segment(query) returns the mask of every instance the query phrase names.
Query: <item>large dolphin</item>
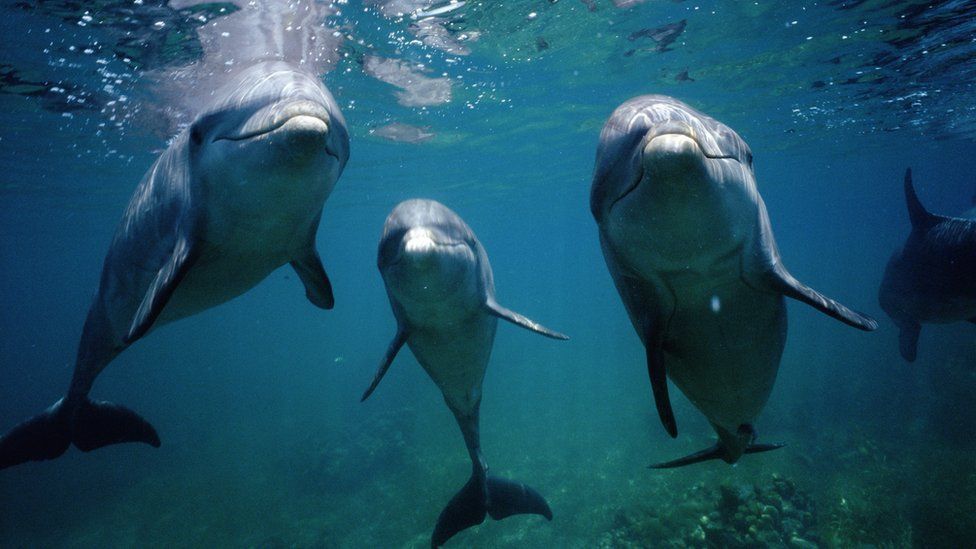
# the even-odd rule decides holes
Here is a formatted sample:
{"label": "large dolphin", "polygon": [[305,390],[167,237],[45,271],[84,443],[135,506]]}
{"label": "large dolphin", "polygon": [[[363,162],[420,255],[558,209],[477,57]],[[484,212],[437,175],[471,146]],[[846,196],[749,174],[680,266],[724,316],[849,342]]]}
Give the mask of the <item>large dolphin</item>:
{"label": "large dolphin", "polygon": [[904,189],[912,229],[904,246],[893,254],[886,267],[879,293],[879,303],[900,329],[899,342],[900,353],[905,360],[912,362],[917,358],[917,345],[922,323],[949,323],[961,321],[976,322],[976,221],[968,211],[963,217],[947,217],[929,213],[920,201],[913,187],[911,169],[907,169],[904,180]]}
{"label": "large dolphin", "polygon": [[327,309],[333,306],[332,289],[315,247],[315,237],[323,206],[348,160],[349,148],[346,124],[334,99],[316,75],[285,61],[263,61],[250,66],[214,94],[214,101],[162,153],[135,190],[105,258],[99,287],[85,322],[72,379],[65,398],[0,437],[0,469],[28,461],[57,458],[72,444],[85,452],[113,443],[136,441],[158,446],[160,441],[154,428],[134,412],[116,404],[90,400],[88,396],[97,375],[124,349],[156,327],[218,305],[249,290],[277,268],[289,262],[296,271],[312,304]]}
{"label": "large dolphin", "polygon": [[775,449],[775,445],[756,444],[752,425],[768,398],[776,376],[786,336],[787,320],[783,296],[799,300],[863,331],[876,329],[876,322],[837,303],[797,281],[783,266],[773,236],[767,211],[756,187],[750,148],[732,129],[675,99],[657,94],[633,98],[616,109],[601,132],[591,192],[591,211],[596,220],[606,263],[634,326],[645,347],[647,365],[658,413],[669,435],[678,434],[668,395],[668,376],[710,421],[720,440],[712,448],[655,467],[674,467],[716,458],[734,464],[743,454]]}
{"label": "large dolphin", "polygon": [[487,514],[497,520],[516,514],[529,513],[540,514],[551,520],[552,514],[546,500],[533,489],[523,484],[487,475],[488,466],[480,448],[479,415],[483,381],[499,317],[553,339],[568,339],[496,303],[492,273],[486,252],[472,231],[458,215],[437,201],[415,199],[399,203],[387,218],[378,250],[378,264],[397,323],[397,332],[371,384],[362,397],[366,399],[378,385],[401,347],[406,343],[441,391],[460,428],[472,462],[472,476],[441,513],[431,539],[432,547],[440,546],[458,532],[483,522]]}

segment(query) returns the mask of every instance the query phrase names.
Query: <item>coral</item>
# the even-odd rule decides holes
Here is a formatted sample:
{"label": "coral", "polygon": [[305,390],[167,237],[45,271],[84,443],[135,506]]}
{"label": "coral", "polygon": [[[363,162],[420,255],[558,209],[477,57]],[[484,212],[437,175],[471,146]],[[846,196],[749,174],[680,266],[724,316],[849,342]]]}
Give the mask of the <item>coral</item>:
{"label": "coral", "polygon": [[792,549],[809,549],[819,546],[815,506],[811,498],[797,488],[791,480],[775,474],[768,481],[751,485],[724,483],[714,487],[700,483],[677,497],[677,501],[654,511],[647,509],[625,509],[618,512],[612,528],[600,537],[598,546],[604,548],[668,547],[672,548],[757,547],[788,547]]}

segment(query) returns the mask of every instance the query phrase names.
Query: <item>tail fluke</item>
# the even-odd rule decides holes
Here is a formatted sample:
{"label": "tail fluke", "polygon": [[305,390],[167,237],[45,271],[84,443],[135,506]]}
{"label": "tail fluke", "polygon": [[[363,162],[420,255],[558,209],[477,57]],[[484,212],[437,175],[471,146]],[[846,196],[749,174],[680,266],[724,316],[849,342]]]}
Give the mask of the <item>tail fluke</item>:
{"label": "tail fluke", "polygon": [[71,443],[83,451],[90,451],[111,444],[125,442],[143,442],[156,447],[160,447],[160,440],[154,428],[134,412],[121,406],[106,402],[85,401],[71,410],[60,400],[45,411],[16,426],[0,438],[0,469],[31,461],[49,460],[61,456]]}
{"label": "tail fluke", "polygon": [[[720,442],[711,447],[684,457],[661,463],[650,465],[649,467],[655,469],[663,469],[680,467],[711,460],[722,460],[728,463],[734,463],[738,459],[733,459],[724,445]],[[783,444],[750,444],[743,450],[743,454],[760,453],[778,449],[783,447]]]}
{"label": "tail fluke", "polygon": [[105,401],[90,401],[86,400],[79,408],[76,414],[72,436],[72,443],[81,450],[87,452],[107,445],[126,442],[142,442],[158,448],[161,443],[156,431],[150,423],[128,408]]}
{"label": "tail fluke", "polygon": [[485,479],[472,476],[464,486],[450,501],[442,511],[438,519],[431,541],[431,548],[439,547],[460,531],[484,522],[487,512],[487,486]]}
{"label": "tail fluke", "polygon": [[522,483],[496,477],[488,477],[488,486],[490,501],[488,512],[493,519],[500,520],[516,514],[535,514],[543,516],[548,520],[553,520],[552,512],[546,500],[536,490]]}
{"label": "tail fluke", "polygon": [[476,475],[471,477],[465,485],[451,500],[439,516],[431,541],[432,548],[440,547],[456,534],[468,528],[482,523],[488,514],[496,521],[517,514],[537,514],[543,516],[548,520],[552,520],[552,513],[545,499],[536,491],[530,487],[521,483],[495,477],[483,477]]}
{"label": "tail fluke", "polygon": [[62,401],[59,401],[43,412],[21,423],[0,437],[0,470],[9,467],[30,461],[50,460],[58,457],[64,453],[70,444],[70,430],[62,412]]}

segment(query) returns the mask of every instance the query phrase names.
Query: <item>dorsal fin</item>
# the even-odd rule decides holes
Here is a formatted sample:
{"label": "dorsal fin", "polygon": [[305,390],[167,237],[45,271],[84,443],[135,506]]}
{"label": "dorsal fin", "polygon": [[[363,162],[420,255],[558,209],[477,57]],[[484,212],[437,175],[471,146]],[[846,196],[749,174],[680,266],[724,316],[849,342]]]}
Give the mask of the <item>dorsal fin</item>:
{"label": "dorsal fin", "polygon": [[904,181],[904,187],[907,206],[911,222],[913,228],[924,228],[934,224],[936,217],[927,211],[920,201],[915,191],[912,180],[912,173],[911,168],[907,168]]}

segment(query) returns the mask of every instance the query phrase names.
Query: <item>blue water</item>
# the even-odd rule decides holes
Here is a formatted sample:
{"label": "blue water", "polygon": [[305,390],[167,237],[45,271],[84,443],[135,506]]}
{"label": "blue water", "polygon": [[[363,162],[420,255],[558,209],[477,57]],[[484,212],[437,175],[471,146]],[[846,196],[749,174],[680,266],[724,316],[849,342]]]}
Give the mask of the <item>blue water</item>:
{"label": "blue water", "polygon": [[[384,18],[373,3],[350,2],[328,23],[352,34],[348,49],[421,62],[453,81],[451,102],[424,107],[398,105],[394,87],[368,76],[352,54],[323,77],[342,107],[352,133],[350,161],[324,211],[317,245],[336,292],[334,311],[311,307],[295,274],[286,267],[230,303],[161,328],[128,349],[99,376],[92,396],[130,406],[152,422],[164,442],[160,448],[128,443],[0,471],[0,547],[424,547],[443,506],[467,479],[470,465],[458,429],[435,386],[405,348],[368,402],[358,402],[397,327],[375,261],[384,217],[401,200],[420,196],[447,203],[474,229],[491,259],[499,302],[571,337],[569,342],[552,341],[501,323],[484,386],[482,445],[494,473],[529,483],[549,500],[555,520],[523,515],[466,530],[449,543],[456,547],[703,547],[695,532],[722,506],[720,492],[768,488],[785,478],[812,502],[809,525],[775,538],[783,546],[798,537],[824,547],[971,547],[976,545],[976,333],[969,323],[925,327],[917,363],[899,357],[896,329],[876,302],[884,264],[910,230],[900,182],[911,165],[919,194],[929,210],[953,216],[971,208],[976,186],[973,91],[976,4],[969,2],[648,2],[627,8],[562,0],[466,6],[464,26],[482,33],[462,57],[411,41],[406,20]],[[855,331],[799,303],[789,302],[789,335],[776,386],[756,428],[762,441],[787,443],[785,450],[744,457],[734,468],[717,461],[671,471],[650,471],[646,466],[710,446],[715,436],[704,417],[672,386],[680,437],[670,440],[656,417],[641,346],[606,269],[587,201],[600,126],[618,104],[639,93],[672,94],[738,130],[754,151],[756,173],[785,263],[806,284],[881,321],[874,334]],[[86,7],[65,17],[59,3],[28,2],[29,8],[4,3],[0,62],[17,69],[17,81],[77,86],[103,95],[98,108],[72,110],[60,95],[24,93],[8,75],[0,94],[0,430],[5,430],[63,397],[73,366],[77,343],[112,234],[136,184],[173,134],[136,107],[152,82],[144,68],[122,62],[109,41],[121,39],[111,24],[78,26]],[[420,143],[392,142],[369,131],[392,121],[424,128],[435,137]],[[684,20],[688,27],[662,52],[649,37],[628,41],[631,32]],[[178,52],[152,61],[158,69],[187,62]],[[913,30],[897,26],[906,13],[919,24]],[[117,5],[103,1],[90,8],[97,15]],[[130,105],[105,105],[126,94]]]}

